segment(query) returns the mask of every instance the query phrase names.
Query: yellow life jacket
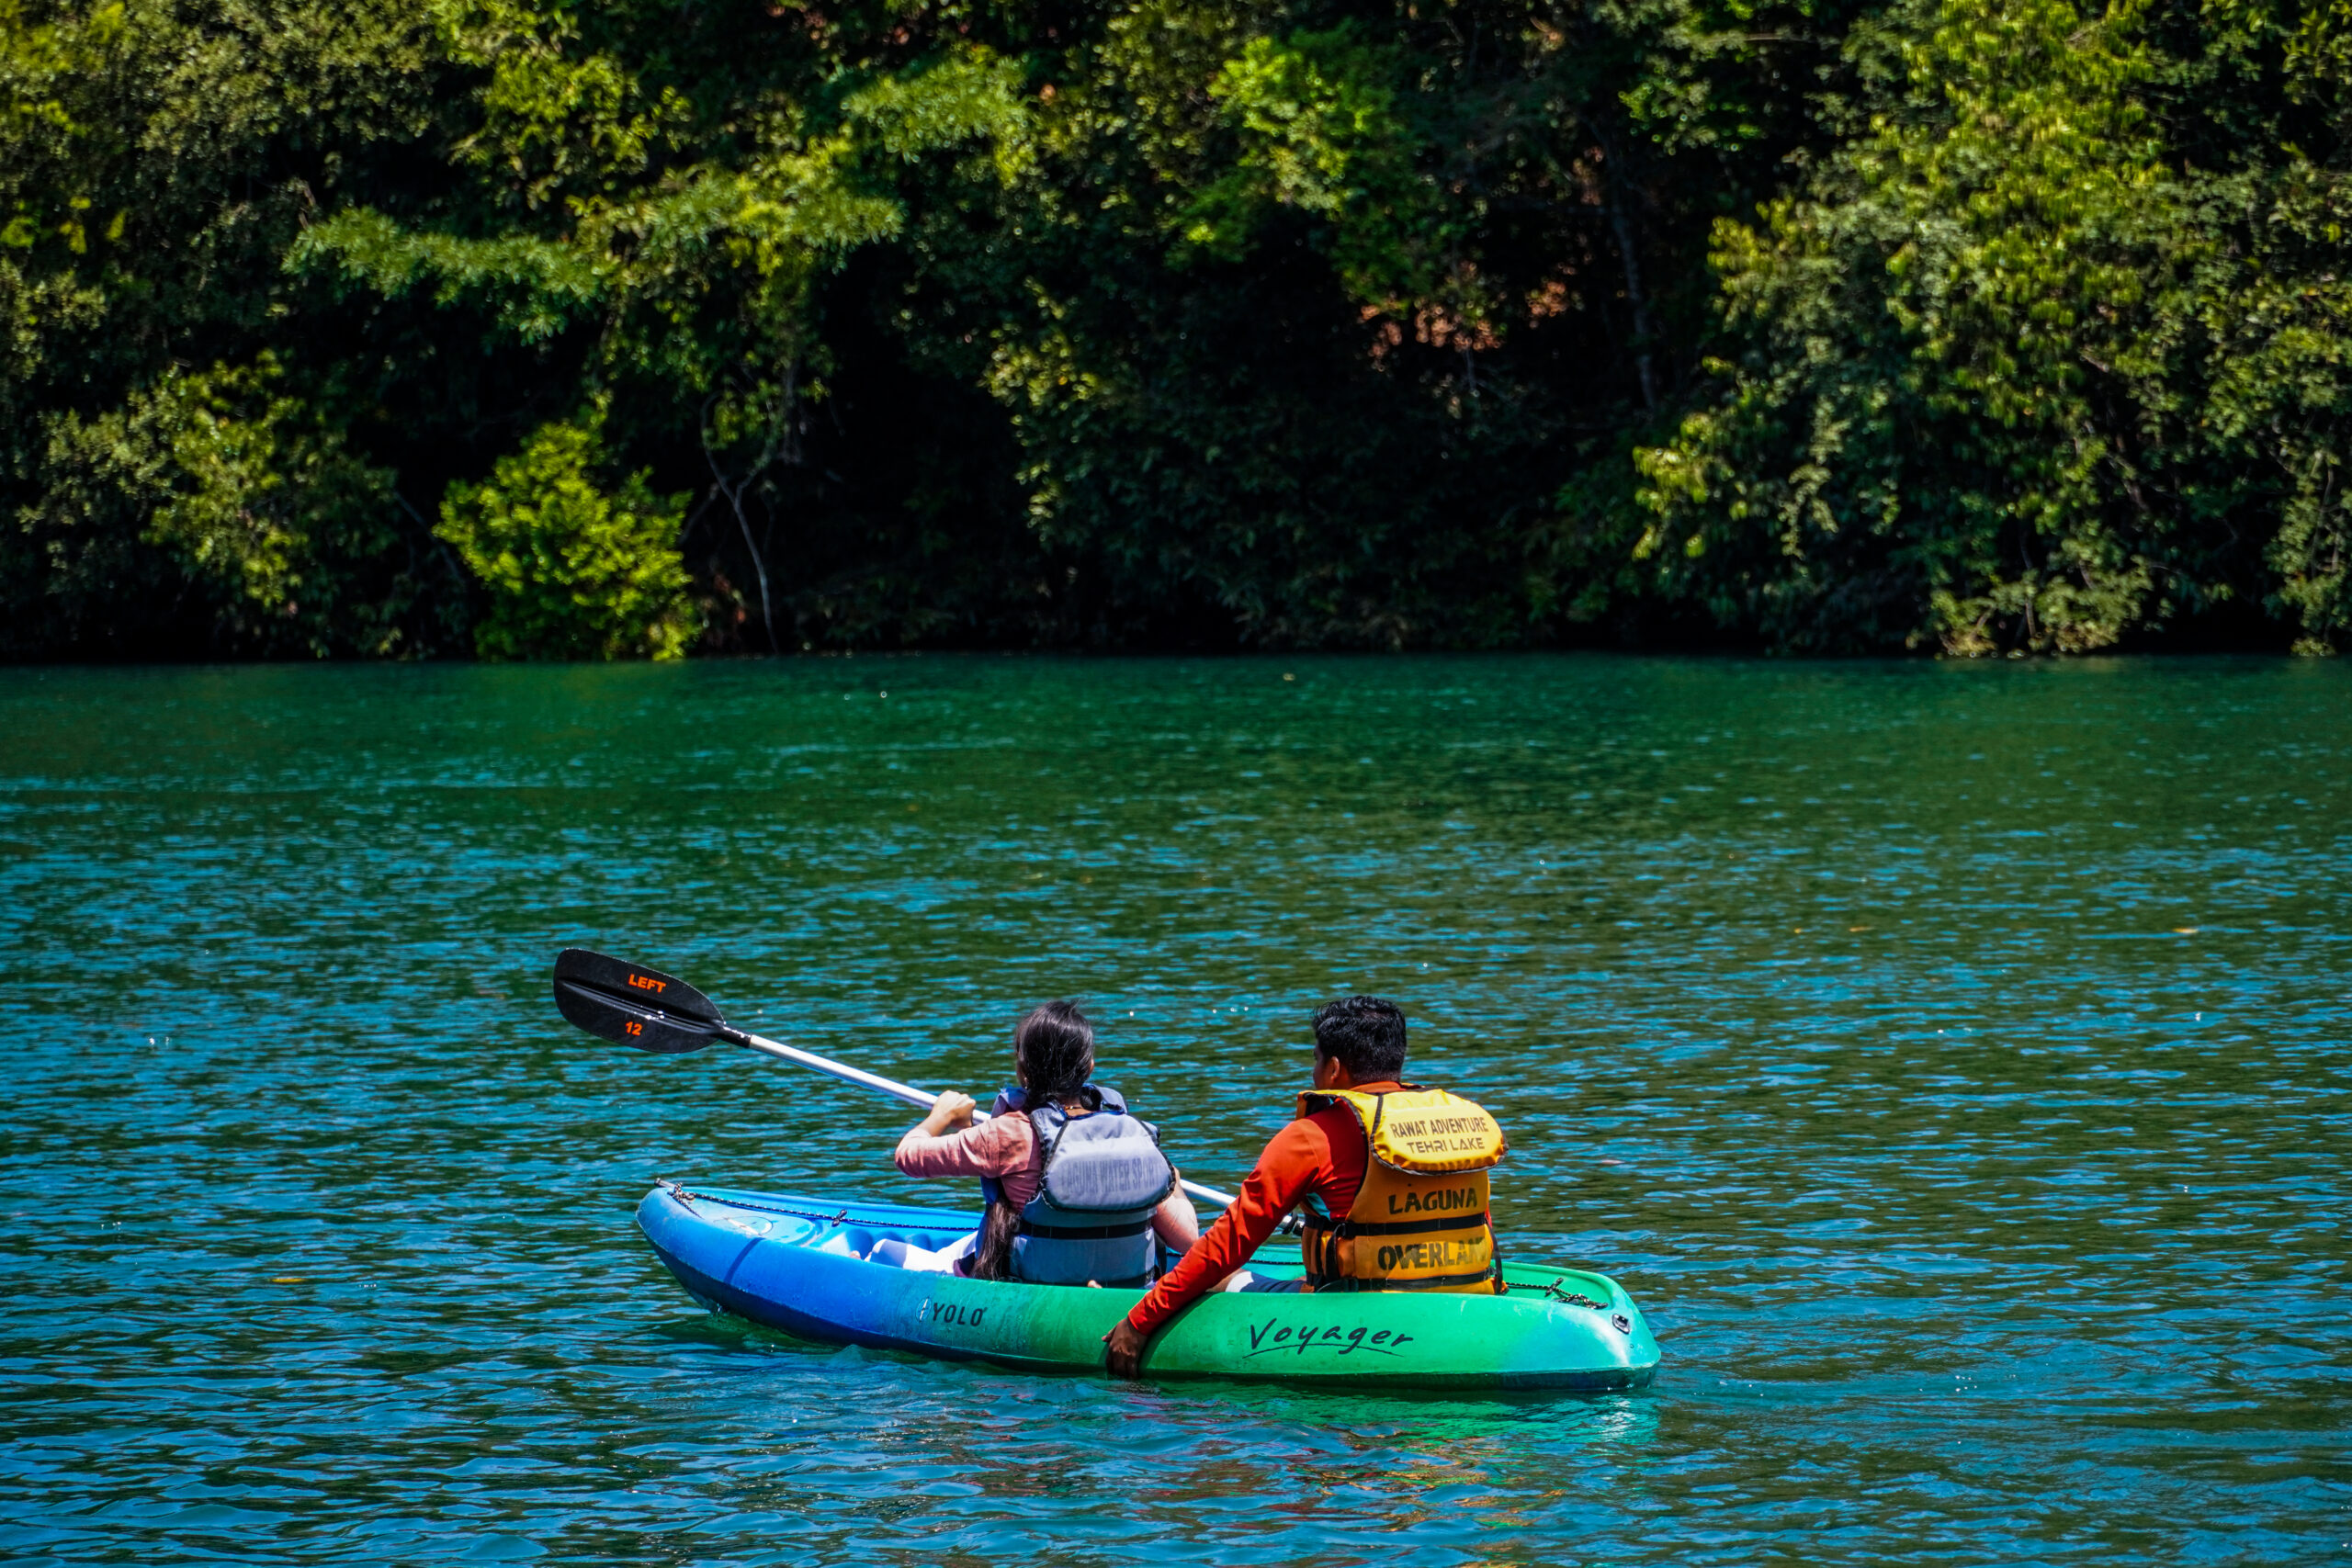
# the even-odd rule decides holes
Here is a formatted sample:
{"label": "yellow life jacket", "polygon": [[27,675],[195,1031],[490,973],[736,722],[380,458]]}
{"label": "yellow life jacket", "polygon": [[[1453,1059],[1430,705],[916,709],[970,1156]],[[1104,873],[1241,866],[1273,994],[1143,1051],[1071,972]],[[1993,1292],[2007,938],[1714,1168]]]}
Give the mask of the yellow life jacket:
{"label": "yellow life jacket", "polygon": [[1508,1145],[1497,1122],[1479,1106],[1447,1092],[1408,1087],[1384,1093],[1346,1090],[1307,1091],[1298,1098],[1300,1117],[1340,1104],[1351,1110],[1368,1147],[1363,1179],[1346,1219],[1336,1220],[1310,1199],[1302,1246],[1308,1288],[1318,1291],[1426,1291],[1485,1294],[1499,1289],[1487,1172],[1503,1157]]}

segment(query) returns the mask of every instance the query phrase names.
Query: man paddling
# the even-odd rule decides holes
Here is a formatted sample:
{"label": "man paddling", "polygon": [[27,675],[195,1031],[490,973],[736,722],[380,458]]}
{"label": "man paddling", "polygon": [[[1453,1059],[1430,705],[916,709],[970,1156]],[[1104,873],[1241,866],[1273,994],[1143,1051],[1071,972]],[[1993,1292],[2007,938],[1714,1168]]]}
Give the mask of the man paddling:
{"label": "man paddling", "polygon": [[[1481,1108],[1443,1091],[1416,1089],[1401,1082],[1408,1045],[1405,1018],[1393,1002],[1362,995],[1328,1004],[1315,1017],[1314,1089],[1300,1095],[1297,1117],[1269,1141],[1234,1203],[1107,1337],[1109,1371],[1134,1378],[1150,1337],[1193,1302],[1221,1288],[1492,1292],[1499,1290],[1486,1174],[1507,1146],[1498,1125]],[[1294,1208],[1306,1206],[1302,1281],[1257,1281],[1237,1273]]]}

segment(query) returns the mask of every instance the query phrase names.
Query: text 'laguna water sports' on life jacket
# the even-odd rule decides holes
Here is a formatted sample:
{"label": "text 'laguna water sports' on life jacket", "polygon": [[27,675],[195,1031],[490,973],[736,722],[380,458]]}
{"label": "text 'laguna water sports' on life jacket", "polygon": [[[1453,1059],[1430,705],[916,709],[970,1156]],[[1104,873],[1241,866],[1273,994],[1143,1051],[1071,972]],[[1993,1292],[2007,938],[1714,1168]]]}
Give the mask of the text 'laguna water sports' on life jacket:
{"label": "text 'laguna water sports' on life jacket", "polygon": [[[1072,1116],[1057,1102],[1028,1109],[1024,1091],[1013,1087],[999,1092],[990,1114],[1027,1113],[1043,1156],[1038,1193],[1021,1212],[1021,1233],[1014,1242],[1012,1264],[1015,1278],[1040,1284],[1137,1286],[1149,1284],[1159,1255],[1151,1221],[1159,1204],[1175,1190],[1176,1173],[1159,1145],[1155,1127],[1128,1113],[1117,1093],[1089,1083],[1076,1097],[1092,1109]],[[991,1204],[1002,1199],[1000,1183],[984,1179],[983,1192]]]}
{"label": "text 'laguna water sports' on life jacket", "polygon": [[1487,1172],[1503,1157],[1508,1145],[1496,1121],[1480,1107],[1448,1092],[1410,1087],[1380,1094],[1347,1089],[1306,1091],[1299,1096],[1298,1113],[1302,1118],[1335,1105],[1347,1107],[1366,1139],[1364,1176],[1346,1219],[1334,1220],[1317,1201],[1309,1201],[1301,1249],[1308,1288],[1317,1291],[1421,1291],[1487,1293],[1499,1289]]}

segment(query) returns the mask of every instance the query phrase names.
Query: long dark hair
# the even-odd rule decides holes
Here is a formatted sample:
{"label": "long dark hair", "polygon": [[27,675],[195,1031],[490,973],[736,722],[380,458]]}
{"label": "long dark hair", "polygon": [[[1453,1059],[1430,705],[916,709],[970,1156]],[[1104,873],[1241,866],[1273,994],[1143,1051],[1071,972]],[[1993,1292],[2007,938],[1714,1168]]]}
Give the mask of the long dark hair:
{"label": "long dark hair", "polygon": [[1032,1010],[1015,1028],[1014,1042],[1016,1073],[1030,1106],[1074,1098],[1091,1077],[1094,1066],[1094,1033],[1091,1023],[1076,1002],[1057,999]]}
{"label": "long dark hair", "polygon": [[[1075,1002],[1057,999],[1032,1010],[1015,1027],[1014,1054],[1016,1075],[1029,1107],[1075,1100],[1087,1084],[1094,1069],[1094,1034],[1090,1021]],[[1020,1208],[1002,1196],[989,1205],[969,1277],[1001,1280],[1011,1279],[1013,1244],[1020,1231]]]}

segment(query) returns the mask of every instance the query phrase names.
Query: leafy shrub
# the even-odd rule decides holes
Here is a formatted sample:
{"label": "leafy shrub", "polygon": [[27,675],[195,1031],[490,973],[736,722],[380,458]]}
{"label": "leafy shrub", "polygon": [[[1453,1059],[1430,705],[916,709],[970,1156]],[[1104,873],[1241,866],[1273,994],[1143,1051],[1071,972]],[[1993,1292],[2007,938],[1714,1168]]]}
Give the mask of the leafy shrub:
{"label": "leafy shrub", "polygon": [[676,547],[686,495],[656,496],[643,470],[629,475],[609,493],[594,478],[604,458],[601,410],[581,423],[552,422],[534,432],[519,453],[499,460],[488,482],[453,485],[443,501],[439,536],[452,545],[487,592],[489,605],[475,632],[477,652],[489,660],[679,659],[692,632],[686,592],[689,581]]}

